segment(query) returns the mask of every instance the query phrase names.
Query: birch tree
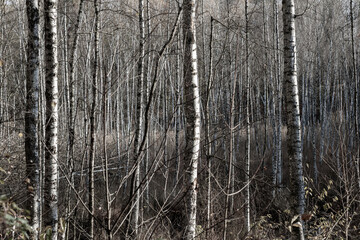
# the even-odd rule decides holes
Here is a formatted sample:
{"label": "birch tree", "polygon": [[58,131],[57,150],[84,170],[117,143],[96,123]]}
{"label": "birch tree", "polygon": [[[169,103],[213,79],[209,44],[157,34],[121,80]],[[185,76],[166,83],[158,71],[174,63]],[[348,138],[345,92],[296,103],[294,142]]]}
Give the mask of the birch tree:
{"label": "birch tree", "polygon": [[[206,148],[207,154],[206,156],[207,160],[207,175],[208,179],[207,186],[207,228],[211,229],[210,228],[212,221],[211,216],[212,210],[211,195],[212,191],[211,176],[212,161],[211,157],[213,153],[212,152],[212,146],[210,132],[211,119],[210,118],[210,100],[213,77],[213,61],[212,56],[213,50],[212,46],[213,36],[213,24],[214,20],[211,16],[210,21],[210,25],[209,48],[209,58],[208,79],[206,93],[206,101],[204,113],[205,117],[205,125],[206,123],[205,132],[206,142],[207,150]],[[208,232],[206,232],[206,237],[208,237]]]}
{"label": "birch tree", "polygon": [[[76,114],[75,97],[76,65],[76,61],[79,35],[78,31],[80,26],[81,18],[83,10],[83,4],[84,0],[81,0],[79,4],[78,13],[77,11],[76,21],[74,25],[74,31],[72,39],[72,43],[70,52],[69,67],[69,79],[67,85],[67,93],[68,97],[67,101],[69,110],[68,111],[68,134],[67,157],[67,164],[69,175],[70,181],[73,186],[74,182],[74,154],[75,132],[75,126]],[[67,201],[66,215],[65,213],[67,219],[66,224],[66,230],[63,234],[69,238],[70,215],[71,209],[71,187],[69,186],[67,194],[68,202]]]}
{"label": "birch tree", "polygon": [[94,169],[95,161],[96,135],[96,127],[95,123],[96,117],[95,113],[97,106],[97,90],[98,67],[99,45],[99,4],[98,0],[94,0],[95,17],[94,22],[95,20],[94,39],[94,57],[92,65],[92,100],[90,112],[90,140],[89,159],[88,164],[89,170],[88,174],[89,174],[88,178],[89,183],[88,187],[89,187],[88,205],[89,213],[88,219],[89,235],[90,239],[94,239],[94,219],[95,197]]}
{"label": "birch tree", "polygon": [[39,106],[38,102],[39,98],[39,46],[40,42],[39,37],[39,4],[37,0],[26,1],[26,6],[28,22],[27,70],[26,75],[26,102],[25,125],[25,145],[27,177],[27,186],[29,197],[27,203],[27,209],[30,210],[30,220],[33,231],[30,239],[38,239],[40,227],[40,166],[38,140],[38,122]]}
{"label": "birch tree", "polygon": [[[298,86],[297,71],[296,46],[295,23],[295,11],[294,0],[283,0],[283,20],[284,42],[284,83],[286,100],[287,114],[287,138],[288,154],[290,169],[290,187],[291,195],[290,204],[293,214],[303,214],[305,209],[305,198],[303,172],[302,159],[301,136],[301,128]],[[302,227],[294,229],[292,236],[292,239],[304,239],[302,231]]]}
{"label": "birch tree", "polygon": [[[279,18],[278,1],[274,0],[273,4],[274,18],[274,29],[275,27],[274,37],[275,45],[274,43],[275,51],[275,77],[274,82],[275,82],[273,91],[277,93],[274,95],[273,104],[277,103],[277,114],[276,121],[274,118],[275,124],[275,131],[274,133],[276,142],[274,142],[275,148],[275,158],[276,158],[274,162],[275,166],[275,170],[273,173],[277,176],[275,176],[273,181],[275,188],[274,193],[281,187],[282,183],[282,131],[281,133],[282,125],[282,92],[281,88],[282,86],[280,76],[281,75],[280,68],[280,60],[279,37],[279,31],[278,16]],[[276,117],[276,111],[274,107],[274,113]],[[276,100],[274,99],[276,95]]]}
{"label": "birch tree", "polygon": [[185,236],[188,240],[195,238],[196,230],[196,218],[197,196],[197,172],[200,147],[200,104],[199,85],[197,59],[196,28],[195,24],[196,18],[196,0],[185,0],[183,4],[183,22],[184,44],[184,87],[185,107],[184,105],[186,121],[186,144],[185,163],[187,166],[188,182],[189,186],[188,199],[188,221]]}
{"label": "birch tree", "polygon": [[245,59],[246,57],[245,64],[246,98],[246,143],[245,152],[246,156],[245,165],[245,182],[246,186],[245,191],[245,227],[247,232],[251,231],[250,230],[250,174],[250,148],[251,144],[250,140],[251,136],[250,115],[250,90],[249,67],[249,37],[248,39],[249,31],[248,0],[245,0]]}
{"label": "birch tree", "polygon": [[45,199],[44,210],[44,220],[45,226],[52,226],[51,239],[56,240],[58,231],[58,145],[58,75],[57,42],[57,0],[44,0],[44,7],[45,47],[45,79],[46,115],[45,142],[45,190],[44,195]]}
{"label": "birch tree", "polygon": [[139,230],[138,228],[140,212],[140,191],[139,187],[140,181],[140,166],[141,166],[139,157],[140,155],[139,146],[139,142],[142,135],[143,121],[143,104],[144,94],[143,90],[144,72],[144,57],[145,51],[144,46],[145,36],[144,27],[145,29],[144,16],[144,4],[143,0],[139,0],[138,4],[139,14],[139,31],[140,35],[139,44],[139,58],[137,64],[137,86],[136,105],[135,128],[134,151],[134,156],[135,170],[132,190],[135,195],[135,205],[133,213],[133,219],[134,233],[136,237]]}
{"label": "birch tree", "polygon": [[[357,70],[356,61],[357,57],[356,54],[356,50],[355,35],[354,18],[354,5],[353,0],[350,0],[350,14],[351,36],[351,44],[352,60],[352,64],[353,80],[355,83],[355,127],[357,142],[360,138],[359,133],[359,86]],[[359,149],[356,154],[356,165],[357,177],[358,187],[360,190],[360,154]]]}

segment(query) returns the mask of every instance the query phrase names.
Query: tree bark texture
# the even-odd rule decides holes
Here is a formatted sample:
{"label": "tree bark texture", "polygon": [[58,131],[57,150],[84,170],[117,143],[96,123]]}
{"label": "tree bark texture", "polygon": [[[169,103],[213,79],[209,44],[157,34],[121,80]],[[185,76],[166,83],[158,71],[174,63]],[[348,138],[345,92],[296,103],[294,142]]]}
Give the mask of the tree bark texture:
{"label": "tree bark texture", "polygon": [[33,233],[31,233],[31,239],[38,239],[40,226],[40,164],[39,157],[38,136],[39,94],[39,58],[40,60],[39,51],[40,44],[39,33],[39,4],[37,0],[26,0],[26,5],[28,24],[27,68],[26,75],[26,102],[25,125],[25,143],[27,184],[27,188],[29,196],[25,207],[30,211],[30,223],[33,229]]}
{"label": "tree bark texture", "polygon": [[97,106],[97,90],[98,67],[99,45],[99,4],[98,0],[94,0],[95,17],[94,42],[94,55],[92,67],[92,102],[90,112],[90,139],[89,160],[88,164],[89,170],[88,174],[89,182],[88,202],[89,214],[88,218],[89,236],[90,239],[94,239],[94,216],[95,200],[94,171],[95,159],[96,137],[96,127],[95,123],[96,121],[96,117],[95,113]]}
{"label": "tree bark texture", "polygon": [[46,115],[45,140],[45,190],[44,195],[45,199],[44,208],[44,222],[45,226],[51,226],[52,230],[51,239],[56,240],[58,231],[58,145],[58,75],[57,42],[57,0],[44,0],[44,16],[45,38],[45,79]]}
{"label": "tree bark texture", "polygon": [[[296,48],[295,21],[295,11],[294,0],[283,0],[283,19],[284,41],[284,83],[286,99],[287,117],[287,142],[290,171],[290,177],[291,185],[290,189],[291,193],[290,205],[294,215],[299,214],[303,214],[305,209],[305,198],[302,159],[301,138],[301,129],[300,112],[299,101],[298,84],[297,71]],[[293,239],[297,239],[301,238],[300,231],[294,230]]]}
{"label": "tree bark texture", "polygon": [[250,230],[250,181],[250,163],[251,157],[250,159],[251,149],[251,137],[250,114],[250,89],[249,66],[249,41],[248,37],[249,33],[248,8],[248,0],[245,0],[245,16],[246,20],[245,33],[245,58],[246,56],[245,64],[246,98],[246,145],[245,150],[246,154],[245,167],[245,182],[246,186],[245,191],[245,227],[247,232],[251,231]]}
{"label": "tree bark texture", "polygon": [[185,234],[185,239],[194,239],[196,234],[196,216],[197,194],[197,175],[198,161],[200,149],[200,104],[199,85],[197,59],[196,28],[195,24],[196,16],[196,0],[185,0],[183,4],[183,22],[184,44],[184,87],[186,128],[186,148],[185,159],[187,167],[188,182],[189,186],[188,199],[188,222]]}
{"label": "tree bark texture", "polygon": [[138,4],[139,12],[139,31],[140,35],[139,44],[139,57],[137,65],[137,88],[136,103],[135,128],[134,151],[134,159],[135,167],[133,188],[132,190],[135,195],[134,202],[135,200],[135,206],[133,210],[133,217],[132,222],[134,229],[134,237],[138,235],[139,228],[140,204],[140,191],[139,187],[140,183],[140,175],[141,159],[139,159],[140,154],[139,147],[139,142],[141,138],[142,134],[143,126],[143,113],[144,109],[143,105],[144,93],[143,89],[144,75],[144,59],[145,51],[144,47],[145,35],[144,30],[145,26],[144,21],[144,5],[143,0],[139,0]]}
{"label": "tree bark texture", "polygon": [[[354,17],[354,5],[353,0],[350,0],[350,10],[351,32],[351,48],[352,54],[353,76],[353,80],[355,83],[355,125],[356,137],[358,142],[360,141],[359,126],[359,83],[358,78],[356,61],[357,57],[356,50],[355,34]],[[358,187],[360,190],[360,152],[358,149],[356,159],[356,167],[357,177]]]}

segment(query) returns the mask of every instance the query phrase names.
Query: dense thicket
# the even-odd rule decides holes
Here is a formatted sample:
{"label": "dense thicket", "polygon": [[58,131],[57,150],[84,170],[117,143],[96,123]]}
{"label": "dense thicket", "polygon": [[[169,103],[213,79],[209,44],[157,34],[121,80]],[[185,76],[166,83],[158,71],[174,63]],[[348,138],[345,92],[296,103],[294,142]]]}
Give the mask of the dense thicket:
{"label": "dense thicket", "polygon": [[[190,5],[196,2],[196,14],[181,2],[160,0],[84,1],[58,1],[57,6],[57,24],[45,19],[55,12],[43,12],[55,6],[56,1],[2,1],[0,5],[0,190],[2,207],[0,213],[0,238],[34,233],[17,221],[25,215],[14,203],[29,211],[30,225],[38,227],[39,234],[51,234],[50,227],[62,239],[178,239],[183,237],[205,239],[288,239],[302,221],[305,237],[319,239],[355,239],[360,235],[359,104],[359,2],[352,0],[266,1],[200,0],[182,1]],[[282,4],[295,2],[295,12],[297,82],[287,85],[294,55],[289,49],[285,13]],[[295,95],[294,85],[298,91],[298,113],[288,114],[292,105],[286,95]],[[293,184],[297,176],[305,198],[293,204],[295,194]],[[303,176],[290,174],[294,157]],[[58,216],[49,217],[49,204],[58,205]],[[49,95],[57,77],[58,93],[53,89],[58,101]],[[58,108],[58,125],[54,121],[55,115],[48,110]],[[50,44],[51,33],[57,33],[57,43]],[[300,138],[290,143],[288,132]],[[294,156],[292,145],[302,154]],[[293,133],[291,120],[299,131]],[[37,3],[41,13],[37,17]],[[302,209],[294,212],[295,205]],[[51,140],[57,133],[58,140]],[[39,39],[38,46],[32,41]]]}

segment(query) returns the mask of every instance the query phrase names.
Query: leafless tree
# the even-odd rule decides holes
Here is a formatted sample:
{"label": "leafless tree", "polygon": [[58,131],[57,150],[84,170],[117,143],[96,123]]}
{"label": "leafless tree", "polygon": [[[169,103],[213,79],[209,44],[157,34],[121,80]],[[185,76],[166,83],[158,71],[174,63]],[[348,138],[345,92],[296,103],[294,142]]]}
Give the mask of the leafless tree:
{"label": "leafless tree", "polygon": [[40,45],[39,32],[39,5],[37,0],[32,1],[27,1],[28,33],[27,60],[26,85],[26,95],[27,97],[26,102],[25,125],[25,143],[27,178],[26,180],[29,196],[26,207],[30,210],[31,224],[33,231],[31,234],[31,239],[38,239],[40,229],[40,207],[41,203],[40,194],[40,162],[39,158],[38,135],[39,95],[39,49]]}
{"label": "leafless tree", "polygon": [[44,205],[44,222],[45,226],[51,226],[51,239],[56,240],[58,236],[58,173],[58,91],[58,62],[57,27],[57,0],[46,0],[44,3],[44,17],[45,39],[45,81],[46,89],[45,93],[46,99],[46,116],[45,139],[45,189],[44,196],[45,200]]}

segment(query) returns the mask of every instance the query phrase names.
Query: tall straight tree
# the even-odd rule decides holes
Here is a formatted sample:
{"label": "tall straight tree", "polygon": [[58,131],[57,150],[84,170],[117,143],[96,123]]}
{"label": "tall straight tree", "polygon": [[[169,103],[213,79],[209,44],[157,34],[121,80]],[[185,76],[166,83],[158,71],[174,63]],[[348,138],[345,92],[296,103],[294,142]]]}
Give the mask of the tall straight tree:
{"label": "tall straight tree", "polygon": [[44,0],[44,16],[45,38],[45,82],[46,88],[45,92],[46,102],[46,117],[45,140],[45,190],[44,195],[45,199],[44,208],[44,220],[45,226],[51,226],[52,230],[51,239],[56,240],[58,231],[58,145],[58,75],[57,42],[57,0]]}
{"label": "tall straight tree", "polygon": [[185,233],[185,239],[195,239],[196,227],[197,188],[197,173],[200,144],[200,104],[199,85],[197,59],[196,28],[195,24],[196,16],[196,0],[184,0],[183,5],[183,22],[184,44],[184,85],[185,107],[184,105],[186,121],[186,141],[185,164],[187,164],[188,171],[188,182],[189,186],[188,199],[188,222]]}
{"label": "tall straight tree", "polygon": [[275,65],[276,65],[275,69],[274,92],[276,95],[274,94],[274,98],[276,96],[276,100],[273,98],[274,105],[277,100],[277,114],[275,108],[274,111],[275,116],[274,122],[275,120],[275,136],[276,142],[274,143],[276,147],[275,152],[275,162],[276,166],[275,167],[276,171],[274,172],[276,175],[274,183],[276,187],[274,192],[278,190],[279,187],[281,187],[282,183],[282,135],[281,131],[282,127],[282,93],[281,88],[282,86],[280,76],[281,72],[280,67],[280,60],[279,37],[279,26],[278,19],[279,15],[278,4],[277,0],[273,1],[274,21],[274,26],[275,30],[274,35],[275,43],[274,48],[275,46]]}
{"label": "tall straight tree", "polygon": [[139,141],[142,135],[143,121],[143,105],[144,93],[143,89],[144,83],[144,57],[145,51],[144,46],[145,36],[144,27],[145,29],[144,14],[144,4],[143,0],[139,0],[138,4],[139,12],[139,31],[140,35],[139,44],[139,59],[137,63],[137,89],[136,106],[135,127],[134,150],[134,155],[135,169],[132,187],[132,190],[135,197],[134,199],[135,203],[132,222],[133,220],[134,233],[137,237],[138,231],[139,220],[140,212],[140,191],[139,187],[140,181],[140,165],[141,167],[139,156],[140,156],[139,145]]}
{"label": "tall straight tree", "polygon": [[249,67],[249,41],[248,37],[249,27],[248,4],[248,0],[245,0],[245,38],[245,64],[246,98],[246,145],[245,150],[246,154],[245,167],[245,185],[246,183],[245,192],[245,227],[247,232],[251,231],[250,230],[250,152],[250,148],[251,144],[250,140],[251,136],[250,119],[250,90]]}
{"label": "tall straight tree", "polygon": [[[299,100],[298,85],[297,70],[296,47],[295,20],[295,11],[294,0],[283,0],[283,20],[284,42],[284,82],[287,110],[287,141],[290,172],[290,188],[291,194],[290,203],[293,214],[303,214],[305,209],[305,198],[303,172],[302,159],[301,136],[301,126]],[[292,239],[304,239],[301,226],[300,228],[296,228],[292,235]]]}
{"label": "tall straight tree", "polygon": [[[83,4],[84,0],[80,0],[79,7],[76,19],[74,26],[74,31],[73,36],[69,42],[72,42],[70,53],[69,66],[69,77],[67,89],[68,100],[67,98],[69,108],[68,113],[68,135],[67,158],[67,165],[69,174],[68,175],[70,179],[71,184],[74,184],[74,153],[75,131],[75,126],[76,114],[75,103],[76,71],[75,67],[76,65],[76,61],[79,35],[78,32],[80,25],[83,8]],[[64,236],[69,236],[69,231],[70,219],[69,215],[71,211],[71,196],[70,192],[71,188],[69,185],[67,195],[67,206],[65,215],[67,220],[64,233]]]}
{"label": "tall straight tree", "polygon": [[[205,138],[207,149],[207,156],[206,154],[207,162],[208,179],[207,198],[207,228],[210,229],[212,220],[211,217],[211,213],[212,209],[211,204],[211,195],[212,191],[211,186],[211,179],[212,171],[211,173],[212,164],[211,157],[213,153],[212,148],[210,132],[211,119],[210,118],[210,97],[213,81],[213,50],[212,46],[213,38],[213,24],[214,20],[212,16],[210,19],[210,28],[209,51],[209,61],[208,76],[208,80],[206,92],[206,102],[204,111],[205,117],[205,123],[206,125],[205,130],[205,134],[206,140]],[[208,238],[208,230],[206,233]]]}
{"label": "tall straight tree", "polygon": [[88,218],[89,236],[90,239],[94,239],[94,219],[95,197],[94,171],[95,159],[96,132],[96,127],[95,122],[96,118],[95,113],[97,106],[97,90],[98,67],[99,45],[99,4],[98,0],[94,0],[95,17],[94,22],[95,20],[94,39],[94,55],[92,67],[92,102],[90,112],[90,141],[89,158],[88,165],[89,169],[88,175],[89,173],[88,180],[89,182],[88,187],[89,189],[88,194],[88,200],[89,216]]}
{"label": "tall straight tree", "polygon": [[[350,0],[350,6],[351,36],[351,50],[352,54],[353,80],[355,83],[355,128],[357,141],[359,141],[360,137],[359,136],[359,98],[359,85],[357,72],[356,57],[357,59],[356,52],[356,43],[354,38],[355,32],[354,19],[354,15],[353,10],[354,12],[353,0]],[[360,162],[359,157],[360,159],[360,153],[358,149],[356,159],[356,163],[357,179],[358,185],[359,190],[360,188]]]}
{"label": "tall straight tree", "polygon": [[33,231],[30,239],[38,239],[40,227],[40,168],[39,159],[38,136],[38,124],[39,106],[38,102],[39,98],[39,46],[40,42],[39,37],[39,4],[37,0],[28,0],[26,3],[28,23],[27,69],[26,76],[26,102],[25,125],[25,150],[26,154],[27,186],[29,195],[27,203],[26,209],[30,210],[30,220]]}
{"label": "tall straight tree", "polygon": [[69,67],[70,72],[69,77],[68,90],[67,88],[68,93],[69,111],[68,129],[69,133],[68,140],[68,164],[70,175],[72,174],[74,166],[73,157],[74,152],[75,130],[75,112],[76,114],[75,107],[75,93],[76,71],[76,62],[78,43],[79,35],[78,31],[80,26],[81,18],[83,10],[83,6],[84,0],[80,0],[79,7],[76,19],[74,26],[74,31],[72,39],[72,43],[70,52]]}

